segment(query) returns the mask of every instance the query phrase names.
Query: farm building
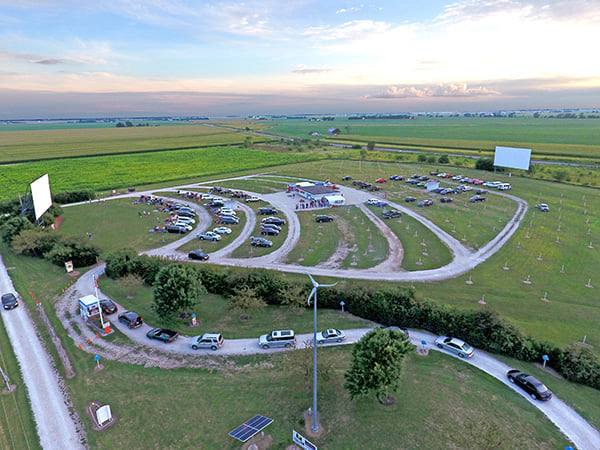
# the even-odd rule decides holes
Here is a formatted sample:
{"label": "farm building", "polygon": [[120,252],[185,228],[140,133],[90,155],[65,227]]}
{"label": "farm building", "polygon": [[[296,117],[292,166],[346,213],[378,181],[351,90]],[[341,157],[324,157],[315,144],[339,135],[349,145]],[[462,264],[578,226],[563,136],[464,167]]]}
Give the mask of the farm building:
{"label": "farm building", "polygon": [[329,134],[327,135],[338,135],[340,134],[340,130],[337,128],[331,127],[333,128],[329,128],[327,133]]}
{"label": "farm building", "polygon": [[300,196],[308,200],[315,200],[317,201],[325,199],[332,196],[331,200],[328,200],[330,204],[335,204],[331,202],[339,203],[343,198],[336,186],[327,184],[317,185],[307,182],[303,182],[293,185],[288,185],[288,191],[295,191]]}

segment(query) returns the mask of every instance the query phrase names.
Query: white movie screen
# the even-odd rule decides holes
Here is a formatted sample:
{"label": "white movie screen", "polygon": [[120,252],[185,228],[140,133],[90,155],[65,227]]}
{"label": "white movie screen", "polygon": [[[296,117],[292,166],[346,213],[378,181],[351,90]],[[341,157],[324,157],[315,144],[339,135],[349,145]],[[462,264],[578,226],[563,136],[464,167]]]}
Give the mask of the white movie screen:
{"label": "white movie screen", "polygon": [[525,170],[529,169],[531,154],[531,149],[506,147],[496,146],[494,161],[494,166]]}
{"label": "white movie screen", "polygon": [[31,189],[36,221],[51,207],[52,203],[48,174],[45,174],[30,184]]}

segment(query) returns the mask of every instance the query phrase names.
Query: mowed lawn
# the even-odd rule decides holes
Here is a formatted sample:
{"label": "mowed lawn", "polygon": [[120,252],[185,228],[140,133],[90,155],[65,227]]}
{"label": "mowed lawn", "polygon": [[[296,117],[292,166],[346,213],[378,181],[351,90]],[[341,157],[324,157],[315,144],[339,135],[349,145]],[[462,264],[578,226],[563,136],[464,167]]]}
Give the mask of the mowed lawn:
{"label": "mowed lawn", "polygon": [[[357,268],[361,269],[375,266],[386,259],[389,248],[387,241],[383,235],[357,206],[345,206],[337,208],[310,210],[297,210],[302,230],[300,239],[295,247],[288,256],[288,262],[310,266],[326,262],[333,257],[329,264],[343,268]],[[335,219],[331,222],[316,223],[316,217],[321,214],[328,215]]]}
{"label": "mowed lawn", "polygon": [[[240,443],[226,434],[256,414],[262,414],[275,420],[264,432],[273,437],[273,448],[284,448],[290,444],[293,428],[305,435],[303,412],[313,405],[309,379],[302,379],[292,362],[286,362],[284,354],[233,358],[207,357],[207,368],[166,370],[104,361],[106,369],[99,374],[93,372],[93,359],[77,360],[79,377],[68,381],[79,415],[90,425],[83,408],[88,401],[97,400],[110,404],[118,423],[104,432],[88,431],[91,448],[117,448],[127,442],[128,448],[239,448]],[[403,379],[393,406],[380,406],[373,397],[352,401],[342,386],[350,358],[351,345],[334,348],[321,348],[318,353],[320,368],[329,368],[330,380],[319,382],[319,410],[322,415],[323,436],[310,440],[321,448],[447,448],[448,444],[456,448],[564,448],[568,443],[549,421],[525,400],[498,381],[457,359],[433,352],[427,357],[408,355]]]}

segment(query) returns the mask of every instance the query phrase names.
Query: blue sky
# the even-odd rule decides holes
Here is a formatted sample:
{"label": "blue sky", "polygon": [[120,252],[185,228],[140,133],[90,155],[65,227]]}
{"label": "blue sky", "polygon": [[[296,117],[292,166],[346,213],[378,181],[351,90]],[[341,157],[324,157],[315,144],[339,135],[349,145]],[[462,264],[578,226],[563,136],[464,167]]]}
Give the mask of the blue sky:
{"label": "blue sky", "polygon": [[224,115],[432,111],[463,111],[552,108],[600,108],[600,59],[595,48],[600,40],[600,0],[478,0],[456,1],[376,0],[371,2],[295,0],[202,1],[193,0],[0,0],[0,118],[125,116],[130,115]]}

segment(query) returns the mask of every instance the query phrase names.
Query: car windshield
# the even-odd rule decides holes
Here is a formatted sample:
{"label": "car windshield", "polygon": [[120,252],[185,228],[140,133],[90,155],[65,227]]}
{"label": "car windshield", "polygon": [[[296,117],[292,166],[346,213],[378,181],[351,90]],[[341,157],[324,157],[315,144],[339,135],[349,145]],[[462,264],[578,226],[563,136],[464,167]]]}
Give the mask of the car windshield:
{"label": "car windshield", "polygon": [[542,394],[550,390],[542,383],[540,383],[536,385],[536,388],[539,393]]}

